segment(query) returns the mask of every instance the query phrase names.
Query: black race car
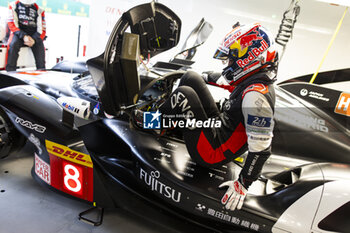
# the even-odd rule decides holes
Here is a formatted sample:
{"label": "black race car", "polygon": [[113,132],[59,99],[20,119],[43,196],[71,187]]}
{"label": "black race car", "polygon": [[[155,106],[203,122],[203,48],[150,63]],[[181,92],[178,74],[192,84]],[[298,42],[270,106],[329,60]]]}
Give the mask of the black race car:
{"label": "black race car", "polygon": [[[250,189],[242,210],[230,211],[223,208],[220,199],[225,191],[217,188],[223,181],[235,179],[245,159],[244,155],[238,160],[217,168],[202,168],[192,161],[182,140],[181,133],[173,130],[162,136],[155,135],[152,130],[140,130],[130,124],[130,114],[134,108],[152,108],[169,95],[183,73],[190,65],[197,46],[190,47],[170,62],[158,63],[150,70],[139,73],[139,53],[146,59],[173,47],[179,42],[181,22],[177,15],[161,3],[151,3],[137,6],[124,13],[112,32],[104,53],[100,56],[87,61],[89,72],[85,72],[84,66],[79,66],[80,74],[51,71],[20,72],[0,75],[1,156],[4,157],[13,152],[27,140],[33,145],[34,160],[32,174],[37,181],[55,191],[89,203],[96,209],[118,206],[169,224],[170,218],[174,228],[183,228],[183,224],[207,229],[218,232],[238,232],[247,231],[270,232],[313,232],[346,231],[350,226],[346,219],[350,211],[350,165],[350,149],[349,116],[350,94],[303,82],[305,77],[283,83],[276,87],[277,99],[275,116],[276,124],[274,135],[273,154],[265,166],[261,176]],[[346,80],[348,70],[322,74],[326,79],[332,77],[342,81]],[[203,30],[200,25],[193,33],[199,35]]]}

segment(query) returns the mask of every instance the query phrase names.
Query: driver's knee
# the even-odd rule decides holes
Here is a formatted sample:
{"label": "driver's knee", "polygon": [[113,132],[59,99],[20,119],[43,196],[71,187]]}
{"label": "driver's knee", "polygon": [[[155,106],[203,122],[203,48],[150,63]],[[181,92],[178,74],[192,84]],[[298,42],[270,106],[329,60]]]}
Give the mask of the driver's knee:
{"label": "driver's knee", "polygon": [[195,102],[197,103],[198,98],[197,94],[193,88],[189,86],[185,85],[186,86],[180,86],[172,93],[173,99],[177,98],[177,101],[184,100],[187,102]]}
{"label": "driver's knee", "polygon": [[190,112],[197,111],[193,109],[196,109],[202,107],[202,104],[199,99],[197,94],[194,89],[188,86],[179,86],[171,95],[168,100],[161,108],[161,110],[165,112],[174,111],[177,113],[183,113],[187,111],[192,111]]}
{"label": "driver's knee", "polygon": [[180,81],[180,86],[186,86],[195,87],[199,85],[205,85],[205,81],[203,79],[201,75],[193,71],[187,71],[182,77]]}

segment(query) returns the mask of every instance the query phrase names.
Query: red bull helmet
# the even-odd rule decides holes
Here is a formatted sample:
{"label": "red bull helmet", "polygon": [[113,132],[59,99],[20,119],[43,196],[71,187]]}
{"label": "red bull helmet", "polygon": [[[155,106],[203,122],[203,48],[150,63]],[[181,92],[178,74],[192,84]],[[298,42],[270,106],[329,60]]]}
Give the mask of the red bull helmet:
{"label": "red bull helmet", "polygon": [[233,28],[233,30],[227,34],[215,53],[213,58],[229,62],[228,66],[223,70],[222,75],[230,85],[236,85],[263,68],[275,66],[277,62],[277,52],[274,47],[274,42],[272,36],[258,23],[240,26],[238,22]]}

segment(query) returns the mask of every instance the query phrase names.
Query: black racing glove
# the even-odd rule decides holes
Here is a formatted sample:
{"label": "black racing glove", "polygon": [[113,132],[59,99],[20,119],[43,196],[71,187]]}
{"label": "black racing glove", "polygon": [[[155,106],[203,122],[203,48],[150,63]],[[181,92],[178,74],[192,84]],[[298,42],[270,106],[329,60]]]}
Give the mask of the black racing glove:
{"label": "black racing glove", "polygon": [[205,82],[209,84],[212,83],[216,83],[219,78],[220,78],[221,74],[222,73],[219,73],[211,71],[207,71],[202,73],[202,76]]}

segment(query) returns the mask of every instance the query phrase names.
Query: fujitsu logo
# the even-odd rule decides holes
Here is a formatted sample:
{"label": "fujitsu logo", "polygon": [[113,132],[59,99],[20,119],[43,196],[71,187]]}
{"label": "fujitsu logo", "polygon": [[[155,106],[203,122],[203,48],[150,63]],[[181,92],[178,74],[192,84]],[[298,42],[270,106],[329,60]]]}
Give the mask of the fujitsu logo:
{"label": "fujitsu logo", "polygon": [[181,192],[176,191],[176,190],[171,187],[166,185],[159,181],[158,180],[160,177],[160,172],[158,171],[153,171],[149,174],[141,168],[140,169],[140,179],[144,181],[146,185],[150,187],[152,191],[155,191],[167,198],[171,199],[175,202],[180,202],[181,198]]}

